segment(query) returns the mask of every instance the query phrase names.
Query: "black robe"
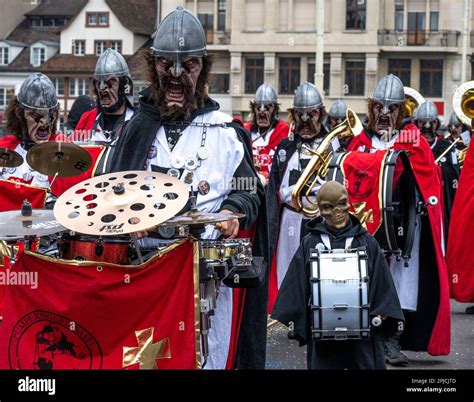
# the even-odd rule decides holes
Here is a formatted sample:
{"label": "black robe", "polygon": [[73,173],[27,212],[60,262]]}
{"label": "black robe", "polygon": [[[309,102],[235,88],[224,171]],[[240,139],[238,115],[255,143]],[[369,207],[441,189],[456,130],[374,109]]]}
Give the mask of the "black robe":
{"label": "black robe", "polygon": [[[304,238],[292,261],[279,291],[272,317],[288,326],[292,321],[296,340],[299,341],[300,346],[307,345],[307,361],[309,369],[385,369],[384,349],[382,341],[397,332],[400,324],[404,319],[394,284],[385,258],[377,242],[360,224],[356,217],[351,215],[351,221],[345,228],[338,230],[332,230],[328,228],[320,216],[309,223],[308,228],[309,232]],[[348,340],[344,341],[318,340],[313,340],[311,330],[312,323],[310,306],[311,294],[310,278],[311,274],[309,259],[311,249],[315,247],[318,243],[322,243],[321,234],[328,234],[332,248],[344,248],[346,237],[354,237],[352,244],[353,248],[366,246],[368,258],[370,316],[383,315],[387,317],[380,326],[372,329],[371,338],[367,340]]]}
{"label": "black robe", "polygon": [[[447,239],[450,217],[459,178],[460,170],[458,164],[453,164],[452,159],[452,154],[455,154],[454,148],[445,155],[440,162],[441,172],[442,170],[443,185],[444,203],[445,225],[445,238]],[[452,143],[448,140],[444,139],[440,136],[438,136],[438,140],[436,144],[432,149],[435,159],[437,159]]]}
{"label": "black robe", "polygon": [[[246,289],[244,309],[241,322],[235,364],[235,368],[244,369],[263,369],[265,365],[267,322],[266,310],[268,293],[268,237],[266,217],[266,206],[264,200],[264,190],[253,165],[252,149],[249,138],[250,134],[238,123],[233,122],[226,124],[234,129],[239,139],[244,144],[245,156],[233,176],[255,178],[258,187],[256,192],[246,191],[237,189],[230,192],[228,196],[223,202],[220,209],[228,209],[234,212],[243,213],[247,216],[240,220],[242,229],[250,228],[255,223],[256,237],[254,241],[252,251],[254,256],[263,257],[264,263],[263,282],[259,288]],[[126,126],[117,146],[112,163],[111,172],[146,169],[147,156],[162,122],[158,111],[148,97],[149,92],[146,88],[141,94],[139,110]],[[208,97],[203,107],[192,112],[192,118],[204,113],[219,110],[219,104]]]}

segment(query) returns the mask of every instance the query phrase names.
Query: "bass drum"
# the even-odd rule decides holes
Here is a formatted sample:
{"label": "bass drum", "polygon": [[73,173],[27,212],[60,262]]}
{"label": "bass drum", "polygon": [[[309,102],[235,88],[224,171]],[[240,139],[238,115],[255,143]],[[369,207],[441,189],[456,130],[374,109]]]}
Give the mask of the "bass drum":
{"label": "bass drum", "polygon": [[[420,198],[415,176],[408,157],[404,150],[376,151],[383,152],[381,164],[377,167],[379,180],[378,196],[380,208],[380,217],[381,223],[373,234],[384,252],[400,256],[405,259],[409,259],[413,247],[416,223],[417,205]],[[356,165],[357,160],[350,160],[346,156],[352,152],[335,154],[331,162],[326,180],[336,180],[349,188],[353,185],[361,185],[357,183],[352,183],[344,177],[344,172],[351,168],[361,170],[364,175],[364,168]],[[374,153],[357,153],[367,155],[362,157],[375,160]],[[351,205],[355,201],[349,193]],[[371,169],[378,165],[372,164]]]}

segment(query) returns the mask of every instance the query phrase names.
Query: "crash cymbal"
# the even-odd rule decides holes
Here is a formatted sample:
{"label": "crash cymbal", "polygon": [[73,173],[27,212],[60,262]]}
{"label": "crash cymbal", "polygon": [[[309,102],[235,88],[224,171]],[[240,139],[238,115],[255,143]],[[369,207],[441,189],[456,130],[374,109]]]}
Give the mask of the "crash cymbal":
{"label": "crash cymbal", "polygon": [[48,235],[66,230],[55,218],[52,210],[34,209],[32,212],[31,216],[23,216],[20,210],[9,211],[0,213],[0,235],[3,240],[17,236],[43,236]]}
{"label": "crash cymbal", "polygon": [[6,148],[0,148],[0,168],[6,167],[9,168],[21,166],[24,160],[22,156],[14,150]]}
{"label": "crash cymbal", "polygon": [[87,171],[90,167],[92,163],[92,158],[86,150],[72,143],[50,141],[45,143],[35,145],[27,152],[27,162],[32,168],[41,173],[48,176],[53,176],[57,173],[59,177],[70,177],[78,175]]}
{"label": "crash cymbal", "polygon": [[165,174],[142,171],[128,171],[108,174],[89,179],[78,184],[66,191],[57,201],[54,208],[54,213],[58,221],[71,230],[84,234],[103,236],[107,236],[130,233],[144,230],[161,223],[176,215],[186,204],[189,197],[189,190],[187,185],[175,178]]}
{"label": "crash cymbal", "polygon": [[181,226],[192,225],[215,224],[215,223],[228,221],[234,219],[239,219],[245,217],[245,214],[235,213],[231,214],[217,213],[195,212],[188,212],[170,219],[157,226]]}

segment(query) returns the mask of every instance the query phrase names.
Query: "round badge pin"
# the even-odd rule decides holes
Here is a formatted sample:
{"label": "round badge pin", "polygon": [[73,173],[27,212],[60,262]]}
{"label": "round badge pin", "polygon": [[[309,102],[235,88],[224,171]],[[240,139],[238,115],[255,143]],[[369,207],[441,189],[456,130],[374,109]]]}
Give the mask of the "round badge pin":
{"label": "round badge pin", "polygon": [[203,180],[198,183],[198,190],[199,194],[204,195],[208,194],[210,190],[210,186],[209,182]]}
{"label": "round badge pin", "polygon": [[193,157],[188,157],[185,162],[184,165],[185,169],[191,171],[193,171],[197,169],[198,163],[197,159]]}
{"label": "round badge pin", "polygon": [[208,149],[204,147],[200,147],[197,154],[200,160],[205,160],[209,158],[209,151]]}
{"label": "round badge pin", "polygon": [[278,154],[278,158],[281,163],[284,163],[286,160],[286,151],[284,149],[280,149],[282,150],[279,150]]}
{"label": "round badge pin", "polygon": [[175,156],[171,158],[171,166],[175,169],[180,169],[184,167],[185,163],[185,161],[183,157],[179,156]]}
{"label": "round badge pin", "polygon": [[178,170],[174,168],[168,170],[167,174],[172,177],[179,178],[180,174],[179,170]]}

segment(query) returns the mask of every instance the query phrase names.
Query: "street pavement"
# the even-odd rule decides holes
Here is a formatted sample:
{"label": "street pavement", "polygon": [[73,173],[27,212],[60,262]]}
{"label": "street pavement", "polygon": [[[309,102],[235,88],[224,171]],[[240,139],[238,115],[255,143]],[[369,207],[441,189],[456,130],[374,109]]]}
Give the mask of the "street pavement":
{"label": "street pavement", "polygon": [[[473,304],[464,304],[451,300],[451,315],[452,321],[451,344],[451,353],[446,356],[431,356],[426,353],[403,351],[409,357],[409,366],[401,369],[474,369],[474,315],[469,315],[465,314],[465,308]],[[297,341],[287,339],[287,328],[279,322],[268,328],[267,343],[267,350],[266,369],[306,369],[306,346],[300,348]],[[387,364],[388,369],[394,368]]]}

